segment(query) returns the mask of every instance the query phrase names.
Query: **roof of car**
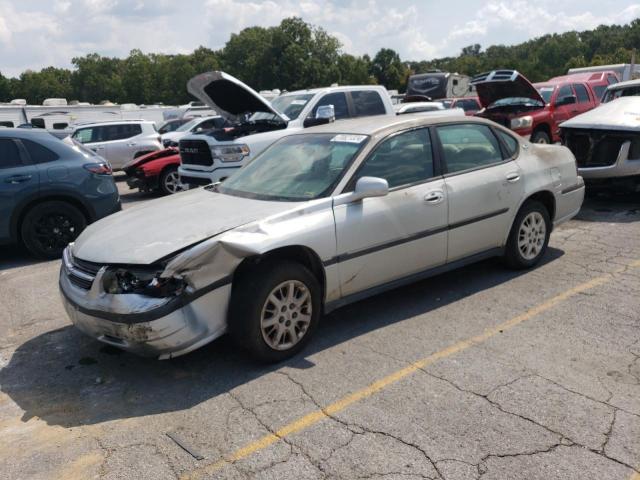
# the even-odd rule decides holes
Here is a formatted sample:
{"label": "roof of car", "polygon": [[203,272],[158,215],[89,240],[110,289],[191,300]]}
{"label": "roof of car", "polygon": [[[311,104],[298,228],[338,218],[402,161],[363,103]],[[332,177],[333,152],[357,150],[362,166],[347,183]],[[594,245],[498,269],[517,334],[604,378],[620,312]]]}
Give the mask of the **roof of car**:
{"label": "roof of car", "polygon": [[50,132],[44,129],[34,128],[0,128],[0,137],[3,138],[11,137],[12,138],[38,139],[45,139],[47,140],[55,138],[51,134]]}
{"label": "roof of car", "polygon": [[611,74],[616,75],[614,71],[610,70],[605,71],[589,72],[579,72],[553,77],[547,81],[551,83],[564,82],[590,82],[607,81],[607,75]]}
{"label": "roof of car", "polygon": [[378,115],[338,121],[318,126],[306,128],[296,134],[315,133],[334,133],[376,135],[383,134],[404,128],[409,128],[421,126],[427,126],[435,124],[468,122],[488,124],[493,124],[492,122],[478,117],[470,117],[454,115],[440,115],[431,117],[427,116],[412,116]]}
{"label": "roof of car", "polygon": [[110,125],[117,124],[151,124],[156,123],[150,120],[136,119],[120,119],[118,120],[109,120],[107,121],[95,122],[77,123],[71,126],[73,128],[96,126]]}
{"label": "roof of car", "polygon": [[337,86],[333,86],[299,90],[287,92],[283,92],[280,96],[284,96],[296,94],[314,94],[326,92],[341,91],[364,90],[382,90],[386,91],[385,87],[380,85],[341,85]]}

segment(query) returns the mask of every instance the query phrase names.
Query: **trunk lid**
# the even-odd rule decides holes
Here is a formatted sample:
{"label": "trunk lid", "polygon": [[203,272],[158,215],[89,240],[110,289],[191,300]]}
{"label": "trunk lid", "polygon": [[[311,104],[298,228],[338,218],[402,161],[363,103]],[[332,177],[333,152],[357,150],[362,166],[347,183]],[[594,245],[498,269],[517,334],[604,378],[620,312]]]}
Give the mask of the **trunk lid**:
{"label": "trunk lid", "polygon": [[476,87],[477,93],[482,107],[486,108],[498,100],[506,98],[526,98],[541,102],[544,106],[545,103],[543,98],[533,85],[521,74],[514,70],[496,70],[489,72],[474,76],[470,84]]}
{"label": "trunk lid", "polygon": [[236,78],[222,71],[212,71],[197,75],[188,81],[187,90],[193,95],[215,110],[218,114],[231,121],[237,121],[246,113],[264,112],[273,114],[286,124],[290,120],[287,116],[277,111],[267,100],[254,90]]}

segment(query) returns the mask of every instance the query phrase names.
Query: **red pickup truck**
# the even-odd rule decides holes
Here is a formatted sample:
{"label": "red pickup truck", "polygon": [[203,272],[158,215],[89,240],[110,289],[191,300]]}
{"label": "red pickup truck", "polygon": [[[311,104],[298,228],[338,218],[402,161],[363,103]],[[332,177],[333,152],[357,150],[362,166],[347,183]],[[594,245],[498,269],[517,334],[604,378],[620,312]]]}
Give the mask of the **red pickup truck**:
{"label": "red pickup truck", "polygon": [[483,108],[475,115],[490,119],[509,128],[534,143],[551,143],[560,141],[560,123],[596,107],[599,103],[590,85],[585,82],[563,80],[532,84],[525,77],[515,70],[496,70],[475,76],[470,83],[476,87],[479,99]]}

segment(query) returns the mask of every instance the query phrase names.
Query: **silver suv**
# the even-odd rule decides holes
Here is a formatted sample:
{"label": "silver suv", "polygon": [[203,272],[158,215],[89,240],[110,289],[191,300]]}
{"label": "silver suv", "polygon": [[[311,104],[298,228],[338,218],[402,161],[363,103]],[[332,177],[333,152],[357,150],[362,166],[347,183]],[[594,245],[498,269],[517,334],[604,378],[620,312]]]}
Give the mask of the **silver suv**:
{"label": "silver suv", "polygon": [[109,161],[114,170],[119,170],[132,159],[148,153],[162,149],[161,139],[156,129],[154,122],[139,120],[120,120],[114,121],[77,125],[74,130],[72,137]]}

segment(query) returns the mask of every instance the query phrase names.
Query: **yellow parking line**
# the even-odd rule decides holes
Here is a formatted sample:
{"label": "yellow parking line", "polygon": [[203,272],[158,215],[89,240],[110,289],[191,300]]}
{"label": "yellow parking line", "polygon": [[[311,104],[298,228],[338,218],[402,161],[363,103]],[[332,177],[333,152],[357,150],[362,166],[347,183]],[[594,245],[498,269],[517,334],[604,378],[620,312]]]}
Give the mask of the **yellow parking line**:
{"label": "yellow parking line", "polygon": [[[444,349],[415,362],[361,389],[356,391],[325,407],[312,412],[253,442],[237,450],[230,455],[214,463],[200,467],[190,472],[185,473],[180,476],[180,480],[192,480],[199,479],[216,471],[227,464],[236,462],[266,448],[287,436],[305,429],[345,409],[352,404],[370,396],[375,393],[421,369],[439,360],[450,356],[485,341],[499,333],[506,331],[550,309],[569,298],[583,292],[594,288],[611,280],[614,274],[621,273],[628,267],[622,267],[612,273],[602,275],[559,294],[543,303],[528,310],[522,314],[494,327],[489,328],[481,334],[454,344]],[[629,267],[640,267],[640,260],[630,263]],[[640,478],[633,477],[629,480],[640,480]]]}

